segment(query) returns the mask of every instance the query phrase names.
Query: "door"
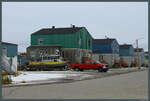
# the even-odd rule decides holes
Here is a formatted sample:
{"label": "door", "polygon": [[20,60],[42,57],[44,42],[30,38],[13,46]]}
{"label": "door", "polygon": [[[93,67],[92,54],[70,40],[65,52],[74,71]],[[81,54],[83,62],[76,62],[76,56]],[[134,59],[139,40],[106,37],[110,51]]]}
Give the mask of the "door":
{"label": "door", "polygon": [[91,61],[91,68],[93,69],[97,69],[96,65],[96,61]]}
{"label": "door", "polygon": [[84,69],[90,69],[90,61],[86,61],[84,65]]}

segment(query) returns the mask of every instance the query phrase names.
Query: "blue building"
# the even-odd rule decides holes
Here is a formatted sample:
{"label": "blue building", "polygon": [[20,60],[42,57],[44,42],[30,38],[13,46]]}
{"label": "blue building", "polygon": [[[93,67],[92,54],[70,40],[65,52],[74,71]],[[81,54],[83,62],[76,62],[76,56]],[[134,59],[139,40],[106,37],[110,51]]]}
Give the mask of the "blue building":
{"label": "blue building", "polygon": [[119,45],[116,39],[112,39],[108,38],[106,39],[94,39],[93,42],[93,49],[92,47],[93,54],[93,58],[102,62],[103,60],[106,64],[107,63],[111,66],[116,63],[118,63],[120,58],[119,57]]}
{"label": "blue building", "polygon": [[17,56],[18,52],[18,45],[16,44],[4,42],[2,42],[2,54],[7,56],[8,57],[13,57]]}
{"label": "blue building", "polygon": [[126,64],[128,66],[132,66],[130,65],[135,64],[135,58],[134,53],[135,55],[134,51],[134,47],[130,44],[124,44],[119,46],[120,62],[122,62],[122,64]]}
{"label": "blue building", "polygon": [[119,52],[120,56],[134,56],[134,49],[132,45],[130,44],[123,44],[125,45],[120,45],[119,48]]}
{"label": "blue building", "polygon": [[4,42],[2,42],[2,47],[1,45],[2,51],[2,59],[1,64],[3,69],[10,73],[13,73],[17,71],[17,66],[18,62],[17,64],[18,60],[17,62],[18,49],[18,45],[16,44]]}

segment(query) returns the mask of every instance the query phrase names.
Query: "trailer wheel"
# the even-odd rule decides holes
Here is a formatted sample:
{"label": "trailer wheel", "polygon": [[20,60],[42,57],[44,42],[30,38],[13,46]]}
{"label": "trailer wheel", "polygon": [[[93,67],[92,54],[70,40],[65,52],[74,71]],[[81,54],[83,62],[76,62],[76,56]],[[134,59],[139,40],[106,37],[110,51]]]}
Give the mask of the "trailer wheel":
{"label": "trailer wheel", "polygon": [[66,71],[67,69],[67,67],[65,65],[63,68],[62,66],[60,70],[62,71]]}
{"label": "trailer wheel", "polygon": [[43,70],[40,66],[39,71],[43,71]]}
{"label": "trailer wheel", "polygon": [[66,70],[70,70],[70,69],[69,65],[65,65],[67,66],[64,66],[65,71]]}

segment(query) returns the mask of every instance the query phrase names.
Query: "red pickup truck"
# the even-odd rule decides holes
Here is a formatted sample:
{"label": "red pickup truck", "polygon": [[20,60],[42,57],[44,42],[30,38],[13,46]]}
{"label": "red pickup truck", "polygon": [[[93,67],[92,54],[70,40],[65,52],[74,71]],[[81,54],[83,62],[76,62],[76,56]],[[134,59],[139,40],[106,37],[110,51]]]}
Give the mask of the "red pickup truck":
{"label": "red pickup truck", "polygon": [[88,60],[83,63],[85,64],[71,64],[71,68],[77,71],[82,71],[88,69],[98,70],[100,72],[107,72],[108,70],[108,64],[103,64],[98,61],[94,60]]}

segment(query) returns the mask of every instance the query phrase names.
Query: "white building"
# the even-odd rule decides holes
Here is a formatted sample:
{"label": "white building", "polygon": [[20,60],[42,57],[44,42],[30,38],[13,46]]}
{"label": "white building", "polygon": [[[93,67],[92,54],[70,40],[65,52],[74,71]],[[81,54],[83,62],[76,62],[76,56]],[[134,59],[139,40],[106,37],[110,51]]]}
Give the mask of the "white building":
{"label": "white building", "polygon": [[4,42],[2,42],[2,51],[1,64],[3,69],[10,73],[13,73],[17,71],[17,58],[18,50],[18,46],[19,45],[10,43]]}
{"label": "white building", "polygon": [[[136,48],[134,49],[135,53],[135,58],[137,66],[138,66],[138,59],[139,59],[139,65],[141,66],[145,64],[145,62],[144,49],[142,48],[137,48],[139,49]],[[139,57],[139,58],[138,58],[138,57]]]}

